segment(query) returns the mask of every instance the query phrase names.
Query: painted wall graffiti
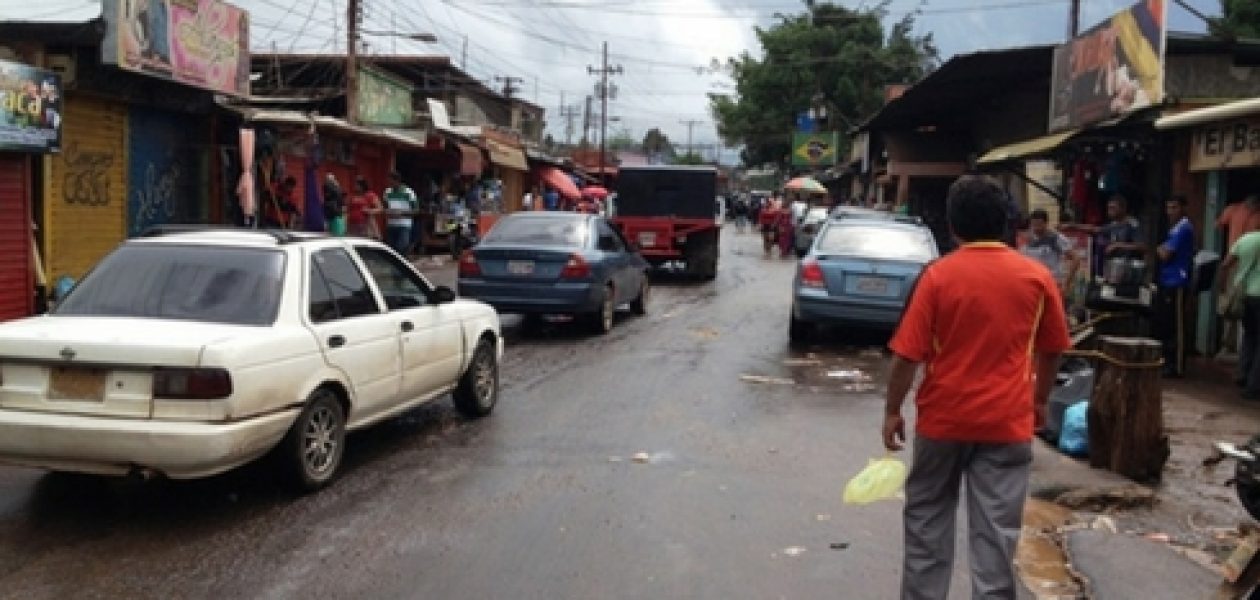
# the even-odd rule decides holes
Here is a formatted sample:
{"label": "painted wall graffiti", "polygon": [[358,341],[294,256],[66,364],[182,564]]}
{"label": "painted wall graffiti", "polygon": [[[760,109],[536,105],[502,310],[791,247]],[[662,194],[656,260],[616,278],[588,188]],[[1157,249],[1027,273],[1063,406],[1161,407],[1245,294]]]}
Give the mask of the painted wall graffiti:
{"label": "painted wall graffiti", "polygon": [[187,115],[148,108],[132,108],[129,120],[130,134],[128,156],[127,231],[130,236],[138,235],[153,226],[176,223],[206,223],[207,170],[204,164],[209,147],[196,145],[203,138],[198,132],[203,126]]}
{"label": "painted wall graffiti", "polygon": [[175,161],[161,166],[150,161],[143,169],[144,175],[141,181],[133,183],[133,192],[135,213],[131,221],[132,234],[139,233],[151,225],[171,222],[176,215],[175,199],[182,171],[179,162]]}
{"label": "painted wall graffiti", "polygon": [[113,166],[114,157],[110,153],[102,152],[81,151],[75,143],[68,145],[63,155],[65,173],[63,183],[63,198],[66,203],[90,206],[107,206],[110,201],[109,170]]}

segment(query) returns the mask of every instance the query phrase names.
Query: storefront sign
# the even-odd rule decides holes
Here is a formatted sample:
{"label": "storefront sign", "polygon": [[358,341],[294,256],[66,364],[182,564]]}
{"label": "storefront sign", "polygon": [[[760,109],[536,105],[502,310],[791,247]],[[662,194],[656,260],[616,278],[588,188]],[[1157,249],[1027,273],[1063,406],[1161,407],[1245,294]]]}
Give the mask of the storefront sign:
{"label": "storefront sign", "polygon": [[1190,171],[1205,171],[1260,166],[1260,117],[1254,117],[1249,119],[1217,123],[1197,129],[1193,136],[1190,160]]}
{"label": "storefront sign", "polygon": [[360,67],[358,75],[358,121],[363,124],[397,126],[402,127],[411,125],[413,120],[412,87],[399,82],[385,74],[366,67]]}
{"label": "storefront sign", "polygon": [[1050,130],[1054,132],[1090,125],[1161,103],[1164,97],[1164,57],[1166,42],[1166,0],[1143,0],[1056,49],[1054,53],[1051,97]]}
{"label": "storefront sign", "polygon": [[60,148],[62,99],[60,78],[56,73],[17,63],[0,60],[0,151],[45,152],[57,152]]}
{"label": "storefront sign", "polygon": [[809,167],[833,166],[837,159],[838,137],[837,132],[825,132],[821,133],[793,133],[793,139],[791,161],[792,166]]}
{"label": "storefront sign", "polygon": [[219,0],[105,0],[103,14],[107,24],[105,40],[102,45],[102,63],[217,92],[239,96],[249,96],[249,77],[248,12]]}

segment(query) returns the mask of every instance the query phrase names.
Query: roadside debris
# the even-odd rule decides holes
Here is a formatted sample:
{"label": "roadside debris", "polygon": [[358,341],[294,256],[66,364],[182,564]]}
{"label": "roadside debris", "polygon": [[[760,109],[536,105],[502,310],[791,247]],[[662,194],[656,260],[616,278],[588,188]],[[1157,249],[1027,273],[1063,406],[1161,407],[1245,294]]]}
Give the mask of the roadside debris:
{"label": "roadside debris", "polygon": [[1119,509],[1146,508],[1154,505],[1157,499],[1154,491],[1149,488],[1133,484],[1110,488],[1082,488],[1072,489],[1062,493],[1052,499],[1056,503],[1069,509],[1095,512],[1104,512],[1111,509]]}
{"label": "roadside debris", "polygon": [[872,381],[872,377],[868,374],[858,369],[844,369],[831,371],[827,372],[827,377],[835,379],[839,379],[851,383],[866,383]]}
{"label": "roadside debris", "polygon": [[795,381],[791,379],[760,375],[744,374],[739,377],[744,382],[761,384],[784,385],[794,385]]}
{"label": "roadside debris", "polygon": [[816,517],[816,521],[821,522],[826,522],[831,521],[832,517],[830,514],[817,514]]}
{"label": "roadside debris", "polygon": [[1119,532],[1116,522],[1112,517],[1105,515],[1098,515],[1091,524],[1091,528],[1097,530],[1103,530],[1113,534],[1118,534]]}
{"label": "roadside debris", "polygon": [[792,546],[784,549],[782,552],[785,555],[791,557],[796,557],[804,554],[807,550],[806,548],[799,546]]}
{"label": "roadside debris", "polygon": [[643,464],[648,464],[651,460],[651,454],[644,452],[640,452],[632,455],[632,461],[636,463]]}
{"label": "roadside debris", "polygon": [[1149,533],[1142,537],[1148,540],[1153,542],[1162,543],[1172,543],[1172,538],[1169,534],[1156,532],[1154,533]]}
{"label": "roadside debris", "polygon": [[850,544],[846,542],[838,542],[830,544],[830,548],[833,550],[843,550],[848,549]]}
{"label": "roadside debris", "polygon": [[821,361],[816,359],[789,358],[783,360],[783,365],[791,367],[795,367],[816,366],[821,365]]}

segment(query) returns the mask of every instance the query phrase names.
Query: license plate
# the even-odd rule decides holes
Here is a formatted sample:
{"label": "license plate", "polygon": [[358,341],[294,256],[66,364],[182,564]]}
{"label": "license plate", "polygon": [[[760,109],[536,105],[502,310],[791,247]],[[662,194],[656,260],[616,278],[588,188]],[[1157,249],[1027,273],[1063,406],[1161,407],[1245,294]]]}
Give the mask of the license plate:
{"label": "license plate", "polygon": [[53,367],[50,372],[49,391],[49,400],[102,401],[104,397],[107,371],[103,369],[96,369],[69,367]]}
{"label": "license plate", "polygon": [[858,292],[874,294],[883,294],[887,293],[888,287],[888,283],[885,279],[877,277],[858,277],[856,287]]}
{"label": "license plate", "polygon": [[534,261],[507,261],[507,270],[509,274],[516,275],[531,275],[534,273],[535,265]]}
{"label": "license plate", "polygon": [[638,235],[639,246],[649,247],[655,246],[657,237],[656,232],[640,232]]}

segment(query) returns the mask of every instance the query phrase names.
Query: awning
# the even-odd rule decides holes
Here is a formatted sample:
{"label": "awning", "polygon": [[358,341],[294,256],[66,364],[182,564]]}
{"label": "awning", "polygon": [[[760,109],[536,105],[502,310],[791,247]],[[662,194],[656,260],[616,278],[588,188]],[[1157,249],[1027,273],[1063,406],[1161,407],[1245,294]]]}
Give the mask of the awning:
{"label": "awning", "polygon": [[1162,130],[1189,127],[1254,115],[1260,115],[1260,97],[1258,97],[1189,111],[1160,118],[1155,123],[1155,127]]}
{"label": "awning", "polygon": [[1074,129],[998,147],[987,152],[977,160],[977,164],[984,165],[1025,158],[1045,153],[1055,149],[1064,142],[1079,132],[1079,130]]}
{"label": "awning", "polygon": [[524,152],[520,149],[492,140],[486,140],[489,149],[490,161],[494,164],[519,171],[528,171],[529,169]]}
{"label": "awning", "polygon": [[557,190],[560,195],[570,200],[576,201],[580,199],[581,195],[579,190],[570,177],[558,168],[549,166],[544,166],[537,169],[538,175],[543,182],[549,186]]}
{"label": "awning", "polygon": [[456,142],[461,157],[460,164],[460,175],[469,176],[477,176],[481,174],[484,168],[482,153],[478,147],[468,144]]}

